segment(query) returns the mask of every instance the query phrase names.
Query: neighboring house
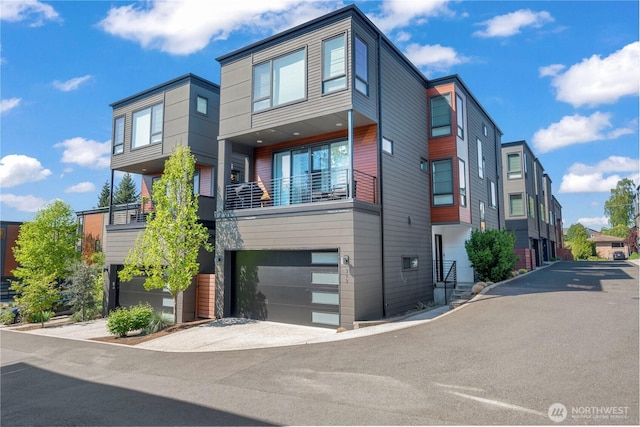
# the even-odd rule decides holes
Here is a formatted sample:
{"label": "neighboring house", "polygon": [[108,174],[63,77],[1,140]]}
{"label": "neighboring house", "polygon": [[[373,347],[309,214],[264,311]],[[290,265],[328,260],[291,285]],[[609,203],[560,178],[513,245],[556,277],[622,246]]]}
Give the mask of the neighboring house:
{"label": "neighboring house", "polygon": [[109,218],[109,207],[102,207],[89,210],[76,212],[78,228],[78,233],[81,239],[79,243],[79,248],[82,253],[83,258],[88,259],[93,253],[102,252],[106,244],[105,238],[106,236],[106,228]]}
{"label": "neighboring house", "polygon": [[429,156],[432,187],[431,216],[434,260],[434,279],[437,286],[444,286],[443,282],[457,272],[457,282],[474,283],[474,272],[465,250],[465,241],[470,238],[472,230],[503,229],[505,224],[502,184],[501,130],[457,75],[429,81],[428,93],[429,119]]}
{"label": "neighboring house", "polygon": [[14,256],[13,249],[17,240],[22,222],[10,221],[0,221],[0,270],[1,274],[0,289],[0,301],[12,301],[15,294],[16,293],[8,288],[11,286],[11,280],[14,279],[13,271],[19,266]]}
{"label": "neighboring house", "polygon": [[594,242],[596,253],[599,258],[609,259],[613,259],[614,252],[621,251],[625,254],[625,258],[629,256],[629,248],[624,238],[606,235],[601,233],[597,234],[587,240]]}
{"label": "neighboring house", "polygon": [[562,229],[562,219],[561,206],[552,194],[551,187],[551,180],[548,175],[544,173],[544,168],[525,141],[516,141],[502,144],[502,157],[504,173],[504,193],[506,221],[506,228],[514,232],[516,237],[516,252],[520,259],[516,267],[531,270],[558,256],[558,249],[562,247],[562,240],[558,237]]}
{"label": "neighboring house", "polygon": [[[141,175],[141,203],[109,207],[103,238],[106,269],[108,278],[105,283],[106,309],[110,310],[118,306],[127,306],[147,301],[155,308],[168,314],[174,311],[172,297],[164,290],[145,291],[142,285],[144,278],[140,277],[126,283],[120,283],[117,272],[122,269],[124,260],[139,234],[144,228],[149,211],[154,209],[151,191],[153,181],[161,176],[166,161],[178,145],[188,146],[196,159],[196,172],[194,178],[194,189],[199,195],[199,219],[213,234],[215,205],[214,190],[215,167],[217,162],[217,143],[219,112],[219,86],[192,74],[187,74],[111,104],[113,111],[113,131],[111,163],[111,195],[115,171]],[[213,307],[203,313],[196,313],[197,296],[196,286],[192,286],[178,297],[177,317],[179,322],[191,320],[198,316],[207,317],[212,316]],[[202,283],[212,283],[213,265],[212,256],[204,251],[199,260]]]}

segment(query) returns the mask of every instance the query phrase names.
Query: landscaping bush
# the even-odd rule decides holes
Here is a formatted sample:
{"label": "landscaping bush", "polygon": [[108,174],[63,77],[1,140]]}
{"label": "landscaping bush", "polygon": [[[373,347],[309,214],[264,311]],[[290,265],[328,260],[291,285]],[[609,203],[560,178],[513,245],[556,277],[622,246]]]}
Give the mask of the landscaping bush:
{"label": "landscaping bush", "polygon": [[1,311],[0,315],[0,322],[4,325],[9,325],[13,323],[15,319],[16,315],[11,307],[6,308]]}
{"label": "landscaping bush", "polygon": [[513,269],[518,258],[515,254],[515,235],[505,230],[488,229],[484,231],[476,230],[472,231],[470,239],[465,242],[465,247],[468,257],[480,280],[496,282],[501,281],[509,277],[510,273]]}
{"label": "landscaping bush", "polygon": [[152,318],[153,310],[149,304],[138,304],[138,305],[129,307],[129,308],[120,307],[110,313],[107,320],[107,328],[110,334],[124,337],[131,331],[147,329],[146,328]]}
{"label": "landscaping bush", "polygon": [[630,260],[634,260],[639,258],[639,256],[637,252],[633,252],[629,257],[628,259]]}
{"label": "landscaping bush", "polygon": [[518,274],[521,275],[525,274],[529,271],[528,270],[523,268],[518,270]]}
{"label": "landscaping bush", "polygon": [[148,333],[153,333],[157,332],[166,328],[173,323],[166,319],[163,314],[158,312],[153,312],[150,320],[145,330]]}
{"label": "landscaping bush", "polygon": [[30,318],[30,322],[35,323],[43,323],[49,321],[55,314],[54,312],[50,311],[40,311],[42,312],[38,312],[31,314]]}

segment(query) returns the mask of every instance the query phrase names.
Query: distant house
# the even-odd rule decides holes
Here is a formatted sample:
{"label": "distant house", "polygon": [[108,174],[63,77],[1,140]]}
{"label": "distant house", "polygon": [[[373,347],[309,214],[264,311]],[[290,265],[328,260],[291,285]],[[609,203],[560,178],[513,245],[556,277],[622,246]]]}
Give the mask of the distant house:
{"label": "distant house", "polygon": [[14,278],[12,271],[18,267],[13,253],[13,249],[18,236],[20,227],[23,222],[5,221],[0,221],[0,270],[1,274],[0,291],[0,301],[12,301],[15,292],[9,290],[10,284],[10,280]]}
{"label": "distant house", "polygon": [[613,253],[617,251],[623,251],[626,258],[629,254],[629,248],[624,238],[606,235],[598,232],[597,234],[587,240],[594,242],[597,255],[601,258],[609,259],[613,259]]}

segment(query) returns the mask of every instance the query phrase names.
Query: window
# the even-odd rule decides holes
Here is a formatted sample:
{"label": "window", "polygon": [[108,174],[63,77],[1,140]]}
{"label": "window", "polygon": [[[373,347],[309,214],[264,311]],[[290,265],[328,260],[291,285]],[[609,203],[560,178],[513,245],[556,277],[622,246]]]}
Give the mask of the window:
{"label": "window", "polygon": [[520,153],[513,153],[507,155],[508,179],[515,179],[522,178],[522,172],[520,158]]}
{"label": "window", "polygon": [[490,207],[495,209],[497,206],[497,198],[496,183],[492,181],[490,181]]}
{"label": "window", "polygon": [[535,202],[534,198],[532,196],[528,196],[528,213],[531,218],[535,218],[536,214],[535,216],[536,211]]}
{"label": "window", "polygon": [[462,98],[458,95],[456,95],[456,104],[457,126],[457,136],[460,138],[464,138],[464,106]]}
{"label": "window", "polygon": [[253,73],[253,106],[254,112],[281,105],[302,99],[306,96],[306,65],[305,50],[303,49],[292,53],[258,65],[254,66]]}
{"label": "window", "polygon": [[524,154],[524,169],[525,175],[526,175],[528,171],[527,170],[528,157],[526,151]]}
{"label": "window", "polygon": [[125,120],[124,116],[115,119],[114,126],[113,149],[113,154],[118,154],[123,152],[124,144],[124,134]]}
{"label": "window", "polygon": [[193,193],[195,194],[199,194],[200,188],[200,172],[199,168],[194,170],[193,181]]}
{"label": "window", "polygon": [[466,175],[465,164],[463,160],[459,159],[459,178],[460,206],[466,206],[467,191],[466,190],[467,185],[466,184]]}
{"label": "window", "polygon": [[451,158],[446,160],[441,160],[432,162],[433,202],[434,205],[452,205],[454,201],[453,191],[452,164]]}
{"label": "window", "polygon": [[355,89],[364,94],[368,96],[368,47],[359,37],[355,37]]}
{"label": "window", "polygon": [[540,211],[540,219],[544,221],[546,217],[545,212],[545,208],[543,203],[540,203],[540,207],[539,205]]}
{"label": "window", "polygon": [[523,197],[521,193],[519,194],[509,194],[509,207],[511,216],[524,216]]}
{"label": "window", "polygon": [[163,104],[161,103],[140,111],[135,112],[133,115],[133,123],[132,148],[137,148],[154,143],[161,142],[162,138],[163,116]]}
{"label": "window", "polygon": [[484,177],[484,165],[485,161],[484,160],[482,143],[478,138],[477,140],[477,144],[478,164],[478,173],[479,177],[483,179]]}
{"label": "window", "polygon": [[340,89],[346,88],[345,44],[345,36],[341,35],[324,41],[322,45],[323,51],[323,75],[322,92],[325,93]]}
{"label": "window", "polygon": [[428,172],[428,161],[424,159],[421,158],[420,163],[420,167],[421,171],[426,172]]}
{"label": "window", "polygon": [[418,262],[418,257],[402,257],[402,269],[405,270],[418,270],[419,263]]}
{"label": "window", "polygon": [[389,154],[393,154],[393,141],[390,140],[384,137],[383,136],[382,143],[382,150],[387,153]]}
{"label": "window", "polygon": [[486,221],[485,210],[485,206],[484,202],[481,201],[479,204],[480,222],[480,227],[482,231],[486,231]]}
{"label": "window", "polygon": [[488,135],[488,129],[487,127],[483,122],[482,127],[482,131],[484,136],[487,137]]}
{"label": "window", "polygon": [[623,248],[624,246],[624,242],[612,242],[611,245],[612,248]]}
{"label": "window", "polygon": [[198,95],[196,99],[196,108],[197,112],[206,115],[208,114],[208,99],[199,95]]}
{"label": "window", "polygon": [[430,98],[431,116],[431,136],[434,137],[452,134],[451,133],[451,94],[441,95]]}

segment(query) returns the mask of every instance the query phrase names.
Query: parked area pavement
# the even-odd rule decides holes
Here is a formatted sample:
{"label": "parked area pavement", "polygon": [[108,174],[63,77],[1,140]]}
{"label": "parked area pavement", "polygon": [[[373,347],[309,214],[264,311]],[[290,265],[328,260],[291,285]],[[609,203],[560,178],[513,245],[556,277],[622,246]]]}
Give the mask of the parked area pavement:
{"label": "parked area pavement", "polygon": [[[211,321],[137,344],[132,347],[163,352],[203,352],[226,351],[299,345],[343,340],[367,336],[406,328],[432,321],[437,318],[465,308],[466,304],[451,310],[448,306],[440,306],[378,324],[338,333],[335,329],[314,327],[236,318],[225,318]],[[108,336],[105,318],[93,321],[65,324],[16,332],[50,336],[76,340],[90,340]],[[510,279],[486,288],[471,301],[495,287],[510,281]],[[19,326],[2,328],[15,331]],[[547,264],[537,269],[544,268],[551,264]],[[638,261],[629,261],[637,265]],[[527,274],[535,274],[535,270]]]}

